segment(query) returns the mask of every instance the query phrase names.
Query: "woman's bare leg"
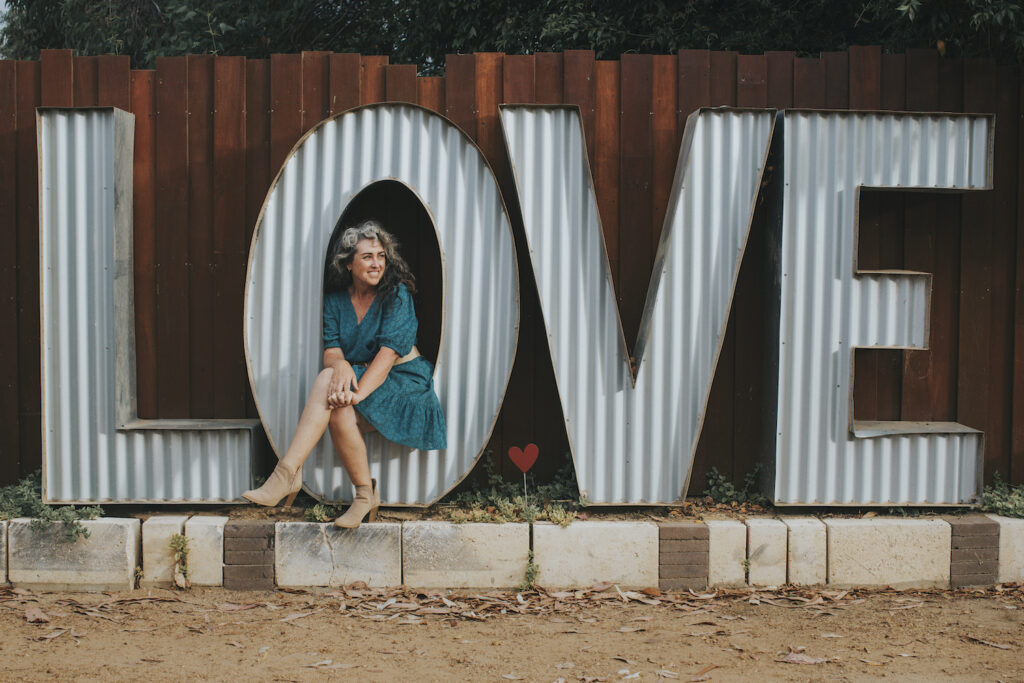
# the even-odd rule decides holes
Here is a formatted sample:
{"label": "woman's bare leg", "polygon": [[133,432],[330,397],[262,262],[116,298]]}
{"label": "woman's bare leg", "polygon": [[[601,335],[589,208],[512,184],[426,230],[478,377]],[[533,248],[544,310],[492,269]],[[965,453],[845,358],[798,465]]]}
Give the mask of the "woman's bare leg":
{"label": "woman's bare leg", "polygon": [[370,486],[371,480],[366,449],[363,433],[370,430],[365,429],[360,425],[361,421],[354,407],[348,406],[333,410],[329,417],[329,427],[332,441],[342,463],[350,479],[355,486]]}
{"label": "woman's bare leg", "polygon": [[329,369],[320,372],[315,381],[314,385],[301,416],[294,436],[284,456],[281,461],[288,470],[294,472],[300,467],[321,438],[331,417],[331,410],[327,404],[327,392],[333,371]]}

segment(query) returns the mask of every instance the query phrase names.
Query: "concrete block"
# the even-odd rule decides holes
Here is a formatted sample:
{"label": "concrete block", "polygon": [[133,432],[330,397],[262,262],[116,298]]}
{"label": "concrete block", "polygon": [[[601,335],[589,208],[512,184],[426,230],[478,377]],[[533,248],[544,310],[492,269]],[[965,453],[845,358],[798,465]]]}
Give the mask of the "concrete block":
{"label": "concrete block", "polygon": [[950,583],[951,528],[947,522],[937,519],[901,519],[873,518],[869,519],[826,519],[828,552],[828,584],[840,586],[891,586],[895,588],[948,587]]}
{"label": "concrete block", "polygon": [[276,555],[275,566],[278,585],[283,587],[338,586],[362,580],[371,586],[396,586],[402,584],[402,529],[399,523],[365,523],[356,529],[340,529],[329,523],[282,522],[276,524]]}
{"label": "concrete block", "polygon": [[144,586],[173,586],[174,554],[169,547],[172,536],[183,533],[188,516],[182,515],[152,516],[142,524],[142,560],[143,574],[140,584]]}
{"label": "concrete block", "polygon": [[223,586],[225,527],[229,520],[227,516],[193,516],[185,524],[185,533],[189,546],[189,578],[194,586]]}
{"label": "concrete block", "polygon": [[808,586],[825,584],[827,580],[827,537],[825,524],[821,520],[811,517],[783,517],[782,521],[788,527],[787,583]]}
{"label": "concrete block", "polygon": [[523,581],[528,564],[529,544],[529,525],[521,523],[497,524],[478,523],[454,524],[448,522],[416,521],[403,524],[403,584],[414,587],[437,588],[504,588],[515,587]]}
{"label": "concrete block", "polygon": [[14,519],[8,526],[8,576],[13,585],[38,590],[83,591],[130,590],[134,589],[136,569],[141,559],[141,522],[137,519],[105,518],[80,522],[90,533],[89,538],[80,538],[73,542],[66,541],[62,523],[54,523],[44,530],[33,530],[29,519]]}
{"label": "concrete block", "polygon": [[7,531],[8,521],[0,521],[0,585],[6,585],[8,581],[7,576]]}
{"label": "concrete block", "polygon": [[742,522],[734,520],[706,520],[709,532],[709,557],[708,586],[741,586],[746,584],[746,573],[745,569],[747,538],[747,528]]}
{"label": "concrete block", "polygon": [[1010,518],[989,513],[988,517],[998,523],[1000,528],[999,537],[999,567],[997,577],[997,581],[1001,583],[1024,581],[1024,519]]}
{"label": "concrete block", "polygon": [[754,518],[746,520],[747,532],[747,557],[749,561],[749,569],[748,584],[758,586],[780,586],[786,583],[787,573],[787,526],[777,519],[765,518]]}
{"label": "concrete block", "polygon": [[624,522],[582,521],[563,527],[548,523],[534,524],[534,558],[539,567],[537,581],[542,586],[563,587],[587,587],[605,580],[624,587],[657,587],[659,580],[659,533],[657,524],[645,522]]}

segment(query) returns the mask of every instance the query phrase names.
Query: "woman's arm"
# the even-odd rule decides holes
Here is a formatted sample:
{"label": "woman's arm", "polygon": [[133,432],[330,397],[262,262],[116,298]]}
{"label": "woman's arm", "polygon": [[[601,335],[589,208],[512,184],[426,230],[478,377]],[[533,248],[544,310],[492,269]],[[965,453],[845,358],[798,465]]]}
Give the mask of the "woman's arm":
{"label": "woman's arm", "polygon": [[399,357],[396,351],[386,346],[382,346],[363,375],[360,387],[357,387],[355,392],[352,396],[350,403],[356,405],[370,394],[384,382],[393,364]]}

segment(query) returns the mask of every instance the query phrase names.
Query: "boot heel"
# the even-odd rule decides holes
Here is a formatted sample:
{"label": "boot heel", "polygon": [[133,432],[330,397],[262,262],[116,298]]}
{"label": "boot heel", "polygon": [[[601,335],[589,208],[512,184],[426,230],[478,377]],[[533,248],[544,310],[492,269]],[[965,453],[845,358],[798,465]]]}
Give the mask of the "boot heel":
{"label": "boot heel", "polygon": [[374,507],[369,510],[367,521],[370,522],[375,522],[377,518],[378,508]]}
{"label": "boot heel", "polygon": [[288,495],[283,504],[285,508],[286,507],[292,507],[297,496],[300,491],[294,491]]}

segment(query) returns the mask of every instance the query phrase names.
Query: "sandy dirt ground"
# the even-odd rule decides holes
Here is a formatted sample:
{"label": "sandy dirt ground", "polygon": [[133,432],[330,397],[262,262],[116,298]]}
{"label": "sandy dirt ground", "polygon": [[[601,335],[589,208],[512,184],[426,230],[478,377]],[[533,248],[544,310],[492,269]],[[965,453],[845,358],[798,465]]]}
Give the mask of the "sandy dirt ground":
{"label": "sandy dirt ground", "polygon": [[521,593],[425,592],[408,589],[374,590],[359,586],[316,592],[233,592],[207,588],[179,592],[155,589],[113,594],[41,593],[0,587],[0,680],[79,681],[137,680],[154,681],[209,680],[297,681],[333,679],[379,681],[636,681],[847,680],[866,679],[1024,681],[1024,584],[977,591],[826,591],[720,592],[697,595],[623,591],[604,585],[578,592],[541,591]]}

